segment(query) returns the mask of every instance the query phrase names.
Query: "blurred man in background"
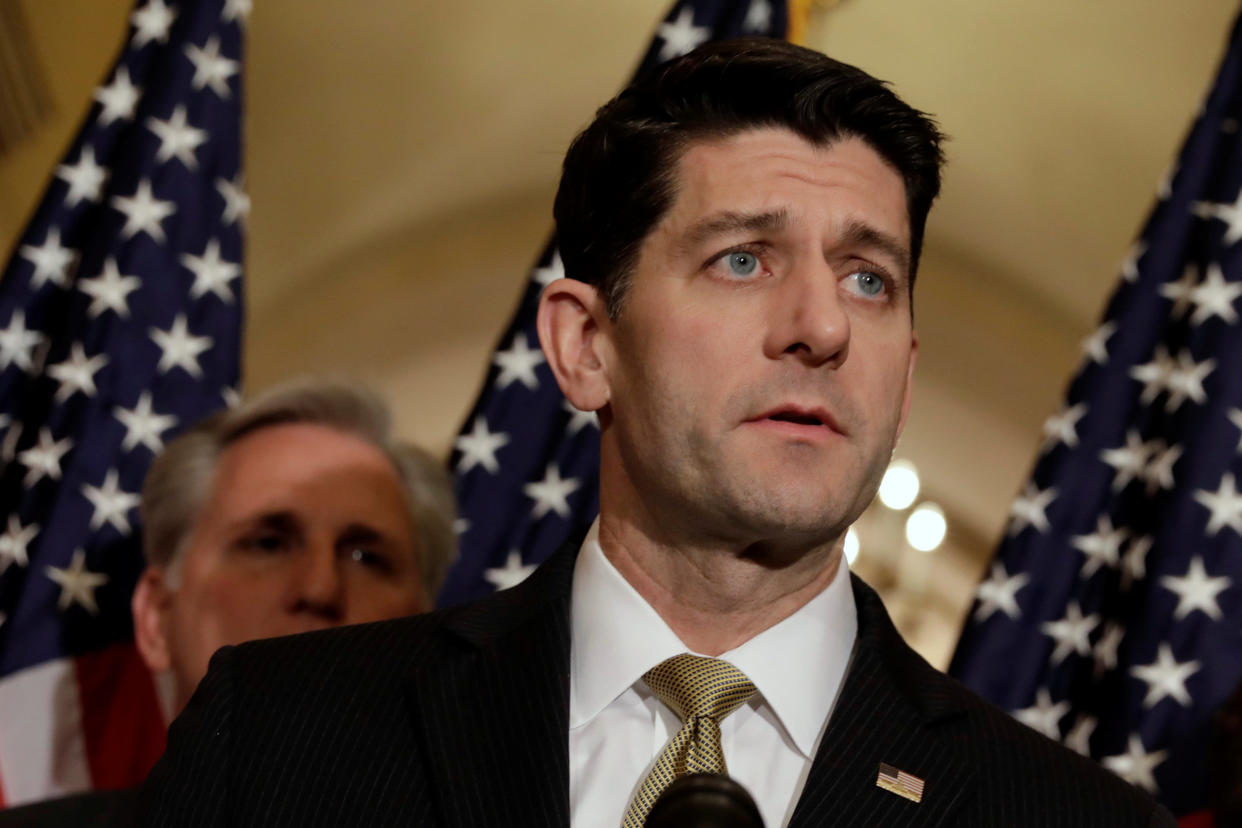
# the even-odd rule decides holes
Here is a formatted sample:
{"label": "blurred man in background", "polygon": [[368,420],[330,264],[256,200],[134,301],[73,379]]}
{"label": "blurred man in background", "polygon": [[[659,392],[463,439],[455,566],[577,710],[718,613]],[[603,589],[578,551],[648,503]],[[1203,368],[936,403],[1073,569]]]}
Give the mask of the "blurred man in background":
{"label": "blurred man in background", "polygon": [[[376,396],[347,383],[305,380],[274,388],[233,409],[213,415],[169,443],[152,466],[143,486],[141,508],[147,566],[137,585],[132,602],[136,643],[148,667],[165,683],[171,715],[180,711],[205,673],[212,653],[222,646],[251,640],[414,614],[430,609],[455,552],[453,495],[447,473],[427,452],[395,441],[388,409]],[[130,819],[132,791],[89,793],[0,813],[0,825],[123,825]]]}

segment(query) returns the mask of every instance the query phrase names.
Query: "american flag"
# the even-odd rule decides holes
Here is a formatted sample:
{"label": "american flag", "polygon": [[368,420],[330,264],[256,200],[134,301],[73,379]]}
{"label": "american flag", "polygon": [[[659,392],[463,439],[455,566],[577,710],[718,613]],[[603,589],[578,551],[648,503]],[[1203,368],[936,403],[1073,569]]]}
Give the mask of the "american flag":
{"label": "american flag", "polygon": [[949,672],[1026,723],[1152,792],[1177,815],[1205,807],[1211,772],[1208,741],[1213,713],[1242,680],[1242,350],[1242,244],[1242,30],[1236,25],[1223,63],[1176,164],[1161,183],[1155,208],[1122,268],[1121,279],[1100,325],[1085,341],[1083,361],[1062,408],[1043,425],[1044,441],[1031,479],[1011,507],[1006,536],[981,587]]}
{"label": "american flag", "polygon": [[123,787],[140,781],[163,748],[164,722],[154,685],[132,645],[129,597],[143,564],[136,507],[146,470],[167,437],[234,397],[239,379],[243,224],[249,206],[240,175],[241,49],[249,0],[148,0],[133,11],[128,39],[15,250],[0,281],[0,803],[11,805],[77,790]]}
{"label": "american flag", "polygon": [[[470,600],[516,584],[568,539],[575,529],[590,522],[598,510],[599,425],[595,414],[574,409],[561,393],[540,350],[535,324],[539,296],[543,286],[564,275],[554,237],[542,251],[513,319],[502,336],[484,386],[458,436],[451,459],[460,516],[458,527],[461,554],[438,598],[443,606]],[[805,18],[805,3],[770,0],[679,0],[660,23],[635,75],[640,75],[711,40],[748,35],[783,37],[797,32]]]}

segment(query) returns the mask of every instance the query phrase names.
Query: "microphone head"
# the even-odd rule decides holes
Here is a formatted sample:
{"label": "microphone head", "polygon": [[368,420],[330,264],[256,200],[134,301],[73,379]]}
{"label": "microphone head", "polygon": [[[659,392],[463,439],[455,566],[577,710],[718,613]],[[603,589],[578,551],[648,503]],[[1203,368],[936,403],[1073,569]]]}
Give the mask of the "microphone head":
{"label": "microphone head", "polygon": [[654,803],[645,822],[645,828],[763,828],[762,817],[752,797],[743,787],[727,775],[712,773],[685,774],[670,784]]}

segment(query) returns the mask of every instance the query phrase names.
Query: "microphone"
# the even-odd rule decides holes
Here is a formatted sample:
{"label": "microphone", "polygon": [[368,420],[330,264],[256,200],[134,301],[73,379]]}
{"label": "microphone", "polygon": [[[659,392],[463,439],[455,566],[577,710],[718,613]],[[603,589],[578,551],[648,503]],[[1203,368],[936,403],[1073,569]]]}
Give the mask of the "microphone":
{"label": "microphone", "polygon": [[682,776],[669,785],[654,803],[644,824],[646,828],[763,828],[763,820],[753,798],[741,785],[725,774],[709,773],[696,773]]}

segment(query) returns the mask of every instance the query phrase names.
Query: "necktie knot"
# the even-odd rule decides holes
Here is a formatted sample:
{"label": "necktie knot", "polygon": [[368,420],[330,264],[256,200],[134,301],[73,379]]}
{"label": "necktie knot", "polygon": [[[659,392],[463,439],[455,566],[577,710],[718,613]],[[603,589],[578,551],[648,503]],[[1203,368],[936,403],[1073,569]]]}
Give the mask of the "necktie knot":
{"label": "necktie knot", "polygon": [[706,716],[718,722],[750,699],[757,690],[742,672],[732,665],[722,660],[686,654],[682,654],[666,660],[650,670],[642,677],[655,694],[685,721]]}
{"label": "necktie knot", "polygon": [[644,674],[643,679],[660,700],[683,719],[683,726],[667,743],[633,798],[623,822],[623,828],[641,828],[649,811],[659,794],[676,778],[686,773],[727,773],[721,742],[719,722],[756,694],[756,688],[742,672],[727,662],[712,658],[682,654],[662,662]]}

